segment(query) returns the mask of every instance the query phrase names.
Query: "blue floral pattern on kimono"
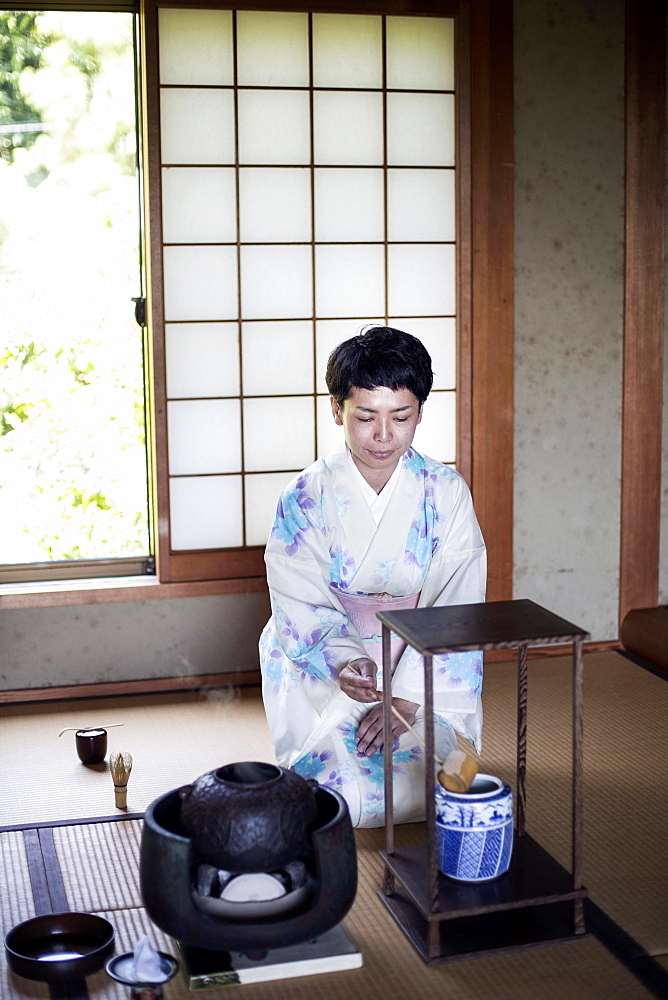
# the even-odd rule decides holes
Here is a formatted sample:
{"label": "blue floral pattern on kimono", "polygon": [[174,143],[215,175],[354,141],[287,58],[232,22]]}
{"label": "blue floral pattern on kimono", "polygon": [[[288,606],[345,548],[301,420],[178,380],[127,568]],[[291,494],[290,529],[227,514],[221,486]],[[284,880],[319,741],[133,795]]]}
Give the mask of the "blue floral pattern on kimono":
{"label": "blue floral pattern on kimono", "polygon": [[[357,633],[338,596],[419,595],[419,606],[474,603],[485,599],[485,550],[467,486],[459,473],[409,448],[403,457],[382,519],[376,524],[359,483],[359,474],[344,445],[294,478],[281,495],[265,555],[272,613],[260,641],[264,703],[278,763],[340,791],[357,811],[355,821],[366,826],[382,821],[383,754],[368,758],[357,753],[354,734],[366,708],[344,696],[337,682],[343,665],[360,657],[380,658],[379,643]],[[476,652],[434,657],[434,707],[437,719],[479,746],[481,727],[482,654]],[[421,706],[424,700],[422,658],[408,647],[392,670],[392,694]],[[415,787],[424,764],[419,748],[401,743],[394,760],[395,780]]]}

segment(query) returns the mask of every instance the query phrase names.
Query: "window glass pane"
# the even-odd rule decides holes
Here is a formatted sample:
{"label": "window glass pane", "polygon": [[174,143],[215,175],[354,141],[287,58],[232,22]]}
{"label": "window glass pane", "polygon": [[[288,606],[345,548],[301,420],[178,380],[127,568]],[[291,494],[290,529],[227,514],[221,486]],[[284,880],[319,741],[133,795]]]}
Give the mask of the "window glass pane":
{"label": "window glass pane", "polygon": [[382,87],[382,25],[380,16],[321,14],[313,14],[313,82],[316,87],[376,88]]}
{"label": "window glass pane", "polygon": [[317,435],[317,455],[326,456],[344,442],[343,428],[335,423],[331,408],[330,396],[317,396],[317,405],[318,428]]}
{"label": "window glass pane", "polygon": [[234,164],[234,113],[233,96],[230,91],[217,90],[173,89],[166,88],[161,91],[161,138],[162,162],[174,164]]}
{"label": "window glass pane", "polygon": [[242,315],[244,319],[285,318],[304,318],[312,316],[311,246],[246,246],[241,248],[241,287]]}
{"label": "window glass pane", "polygon": [[241,476],[206,476],[208,477],[174,478],[170,479],[170,512],[171,546],[173,550],[183,550],[234,547],[243,545]]}
{"label": "window glass pane", "polygon": [[446,18],[401,17],[389,16],[386,23],[387,67],[387,86],[391,89],[436,90],[454,90],[454,20]]}
{"label": "window glass pane", "polygon": [[240,90],[238,96],[239,118],[239,163],[244,164],[308,164],[310,160],[309,96],[307,92],[282,90],[274,91],[260,90],[256,91]]}
{"label": "window glass pane", "polygon": [[388,238],[393,241],[455,241],[455,179],[454,170],[406,170],[388,170]]}
{"label": "window glass pane", "polygon": [[167,396],[173,398],[218,397],[239,395],[239,362],[238,325],[234,323],[189,323],[169,324],[165,324],[165,342],[167,382]]}
{"label": "window glass pane", "polygon": [[311,207],[310,170],[299,168],[282,169],[278,168],[241,168],[239,172],[240,178],[240,239],[245,242],[309,242],[311,238]]}
{"label": "window glass pane", "polygon": [[456,268],[455,249],[453,245],[418,245],[395,244],[388,247],[388,289],[389,311],[397,316],[425,315],[454,315],[456,308],[455,272]]}
{"label": "window glass pane", "polygon": [[389,325],[407,332],[417,337],[424,344],[432,359],[432,369],[434,373],[433,390],[454,389],[456,384],[456,322],[453,316],[448,318],[413,318],[389,319]]}
{"label": "window glass pane", "polygon": [[371,316],[384,313],[384,251],[382,246],[349,245],[345,246],[325,246],[316,246],[316,312],[319,317],[346,317]]}
{"label": "window glass pane", "polygon": [[314,461],[314,403],[311,397],[273,397],[244,400],[244,462],[246,471],[279,470],[300,470]]}
{"label": "window glass pane", "polygon": [[183,10],[162,8],[158,11],[159,21],[159,49],[160,83],[167,84],[231,85],[233,80],[232,19],[231,11]]}
{"label": "window glass pane", "polygon": [[163,239],[165,243],[236,242],[236,194],[235,173],[233,168],[185,168],[165,167],[162,172]]}
{"label": "window glass pane", "polygon": [[249,322],[242,325],[243,361],[243,390],[245,395],[303,394],[313,392],[313,346],[312,325],[311,321],[298,321],[280,322]]}
{"label": "window glass pane", "polygon": [[263,545],[267,542],[275,516],[278,499],[282,491],[288,484],[294,476],[293,472],[267,474],[253,474],[245,477],[245,513],[247,528],[246,544],[251,545]]}
{"label": "window glass pane", "polygon": [[315,240],[327,242],[380,241],[384,240],[384,202],[383,171],[371,169],[336,169],[316,168],[315,173]]}
{"label": "window glass pane", "polygon": [[456,459],[456,397],[454,392],[441,392],[437,391],[430,394],[424,406],[423,418],[416,431],[414,442],[417,451],[444,463],[454,463]]}
{"label": "window glass pane", "polygon": [[237,318],[237,292],[236,247],[202,246],[172,246],[164,248],[163,255],[165,288],[164,292],[165,306],[165,317],[167,321],[187,320],[216,320]]}
{"label": "window glass pane", "polygon": [[367,325],[385,325],[384,319],[365,319],[319,320],[316,323],[316,391],[320,393],[328,393],[325,378],[326,366],[330,354],[337,345],[355,336]]}
{"label": "window glass pane", "polygon": [[168,404],[169,469],[171,475],[181,475],[232,472],[240,471],[240,417],[238,400],[216,400],[173,401]]}
{"label": "window glass pane", "polygon": [[382,95],[373,93],[352,93],[323,91],[314,93],[314,160],[317,165],[381,165],[383,161],[383,118]]}
{"label": "window glass pane", "polygon": [[238,11],[237,19],[238,83],[242,86],[308,86],[309,81],[308,50],[308,22],[306,14],[293,13],[246,12]]}
{"label": "window glass pane", "polygon": [[387,97],[387,152],[389,165],[424,166],[454,166],[454,99],[452,95],[390,93]]}
{"label": "window glass pane", "polygon": [[0,156],[0,319],[3,337],[0,364],[0,563],[6,564],[91,560],[136,557],[139,562],[149,554],[142,333],[135,320],[131,298],[140,296],[138,195],[132,14],[66,11],[5,11],[2,20],[2,78]]}

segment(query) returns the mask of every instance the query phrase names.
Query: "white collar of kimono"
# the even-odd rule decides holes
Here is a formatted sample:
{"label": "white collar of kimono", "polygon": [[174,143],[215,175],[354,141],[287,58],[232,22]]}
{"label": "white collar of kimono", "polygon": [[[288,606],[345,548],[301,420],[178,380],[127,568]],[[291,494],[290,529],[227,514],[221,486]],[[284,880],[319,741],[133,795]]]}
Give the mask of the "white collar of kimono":
{"label": "white collar of kimono", "polygon": [[402,463],[399,461],[395,470],[379,494],[369,485],[357,467],[348,448],[348,458],[366,501],[376,524],[379,524],[388,505],[395,487],[398,480]]}

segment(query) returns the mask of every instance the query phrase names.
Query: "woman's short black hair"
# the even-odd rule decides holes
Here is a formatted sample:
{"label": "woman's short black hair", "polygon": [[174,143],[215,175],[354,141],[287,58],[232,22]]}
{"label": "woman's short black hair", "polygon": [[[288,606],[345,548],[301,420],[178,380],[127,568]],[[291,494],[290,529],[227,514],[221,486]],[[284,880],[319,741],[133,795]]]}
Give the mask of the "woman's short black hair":
{"label": "woman's short black hair", "polygon": [[329,356],[326,372],[326,384],[331,395],[341,407],[350,396],[354,388],[373,389],[385,386],[395,391],[404,388],[410,390],[422,405],[432,388],[433,378],[430,356],[423,344],[414,336],[394,328],[373,326],[337,346]]}

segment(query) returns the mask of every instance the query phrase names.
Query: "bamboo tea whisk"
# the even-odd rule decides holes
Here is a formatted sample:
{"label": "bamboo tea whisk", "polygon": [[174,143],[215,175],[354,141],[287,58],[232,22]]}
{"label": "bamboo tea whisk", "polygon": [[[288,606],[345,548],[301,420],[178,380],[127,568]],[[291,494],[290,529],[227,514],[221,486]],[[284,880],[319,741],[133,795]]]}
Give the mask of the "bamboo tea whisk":
{"label": "bamboo tea whisk", "polygon": [[109,760],[111,775],[114,783],[115,797],[116,808],[127,809],[127,786],[133,764],[132,757],[129,752],[118,752],[110,754]]}

